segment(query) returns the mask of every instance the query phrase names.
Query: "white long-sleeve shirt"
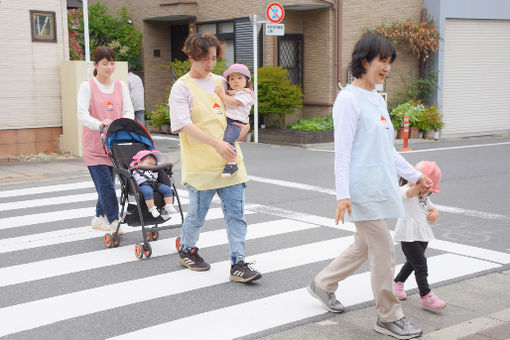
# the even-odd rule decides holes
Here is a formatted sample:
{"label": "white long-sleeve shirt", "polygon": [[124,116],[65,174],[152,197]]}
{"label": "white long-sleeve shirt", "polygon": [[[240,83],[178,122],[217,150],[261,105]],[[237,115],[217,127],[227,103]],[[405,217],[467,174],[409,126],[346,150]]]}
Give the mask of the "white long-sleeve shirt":
{"label": "white long-sleeve shirt", "polygon": [[[78,118],[82,123],[86,127],[93,130],[99,130],[101,122],[97,119],[91,116],[89,111],[91,98],[91,91],[89,82],[85,81],[80,86],[77,97],[77,110]],[[120,81],[122,89],[123,113],[123,117],[126,118],[134,119],[134,110],[131,101],[127,85],[122,81]],[[101,83],[95,78],[93,78],[100,91],[106,94],[111,94],[114,90],[114,81],[110,86],[106,86]]]}
{"label": "white long-sleeve shirt", "polygon": [[[333,106],[334,136],[335,161],[334,162],[335,180],[337,200],[350,198],[349,187],[349,173],[352,145],[355,137],[360,114],[360,108],[354,95],[348,91],[341,91],[338,95]],[[393,158],[396,171],[399,175],[411,182],[415,183],[422,174],[414,168],[393,148]],[[384,100],[381,95],[374,91],[363,90],[375,103],[379,103]]]}

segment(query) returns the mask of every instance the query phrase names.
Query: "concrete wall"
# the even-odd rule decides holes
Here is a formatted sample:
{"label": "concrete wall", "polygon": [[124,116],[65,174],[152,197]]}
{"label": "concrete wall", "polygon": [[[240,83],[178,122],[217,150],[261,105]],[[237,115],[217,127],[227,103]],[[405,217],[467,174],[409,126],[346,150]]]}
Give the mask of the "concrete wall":
{"label": "concrete wall", "polygon": [[[1,0],[0,5],[0,43],[1,49],[0,68],[3,72],[0,81],[0,159],[5,160],[21,154],[58,151],[58,137],[61,132],[62,120],[59,66],[62,61],[69,59],[66,0]],[[46,42],[32,41],[30,10],[55,12],[56,33],[56,42]]]}

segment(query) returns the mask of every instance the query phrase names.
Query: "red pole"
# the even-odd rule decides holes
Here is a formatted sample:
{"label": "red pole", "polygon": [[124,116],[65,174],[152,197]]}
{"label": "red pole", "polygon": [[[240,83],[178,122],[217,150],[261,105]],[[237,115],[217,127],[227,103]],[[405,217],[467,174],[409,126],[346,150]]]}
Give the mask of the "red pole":
{"label": "red pole", "polygon": [[406,114],[404,117],[404,147],[399,149],[399,151],[411,151],[412,149],[408,147],[409,129],[409,116]]}

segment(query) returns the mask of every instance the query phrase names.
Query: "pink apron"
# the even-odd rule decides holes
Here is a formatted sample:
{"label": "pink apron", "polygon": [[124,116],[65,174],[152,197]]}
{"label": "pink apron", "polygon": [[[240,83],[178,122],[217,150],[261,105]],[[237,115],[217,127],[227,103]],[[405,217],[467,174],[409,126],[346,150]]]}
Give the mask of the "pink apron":
{"label": "pink apron", "polygon": [[[114,90],[112,94],[104,94],[98,87],[93,78],[88,80],[90,85],[91,93],[91,99],[89,111],[90,115],[100,121],[106,119],[115,120],[122,117],[123,108],[122,93],[122,87],[119,80],[114,80]],[[105,152],[102,143],[99,130],[92,130],[84,126],[82,127],[82,145],[83,159],[86,166],[105,165],[112,166],[111,160]]]}

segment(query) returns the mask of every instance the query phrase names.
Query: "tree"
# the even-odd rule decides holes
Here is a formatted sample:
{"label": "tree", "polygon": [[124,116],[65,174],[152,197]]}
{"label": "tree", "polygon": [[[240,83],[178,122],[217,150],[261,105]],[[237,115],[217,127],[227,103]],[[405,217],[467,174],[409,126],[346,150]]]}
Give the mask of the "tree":
{"label": "tree", "polygon": [[[89,26],[90,46],[91,52],[98,46],[106,45],[112,48],[116,53],[117,60],[122,61],[128,61],[136,69],[141,69],[142,61],[140,54],[142,45],[142,35],[130,22],[125,6],[114,16],[108,14],[108,5],[98,2],[93,5],[89,6]],[[68,23],[70,43],[70,56],[71,60],[84,60],[84,42],[83,13],[81,9],[68,10]]]}

